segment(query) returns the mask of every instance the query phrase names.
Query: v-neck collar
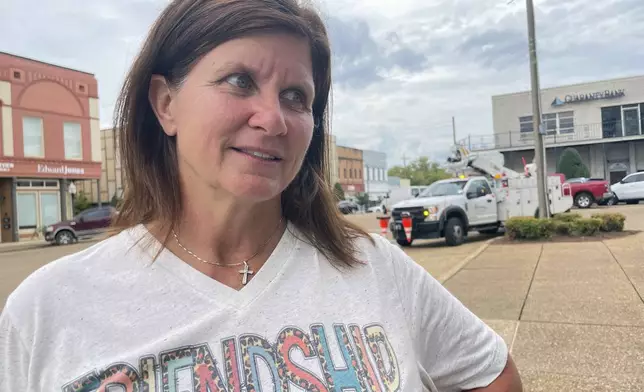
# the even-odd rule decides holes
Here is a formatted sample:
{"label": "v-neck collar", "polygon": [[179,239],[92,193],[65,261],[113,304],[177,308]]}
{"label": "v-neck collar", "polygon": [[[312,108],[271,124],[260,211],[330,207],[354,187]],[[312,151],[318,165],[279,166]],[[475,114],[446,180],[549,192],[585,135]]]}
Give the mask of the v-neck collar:
{"label": "v-neck collar", "polygon": [[219,304],[237,309],[247,306],[271,286],[272,282],[281,275],[286,265],[290,262],[298,243],[297,235],[293,232],[297,230],[289,221],[277,245],[265,263],[259,270],[254,272],[254,277],[240,290],[236,290],[204,274],[183,261],[169,250],[164,248],[160,253],[158,251],[161,245],[142,224],[131,229],[131,235],[136,242],[142,238],[142,246],[150,245],[150,241],[154,241],[150,247],[143,251],[149,255],[159,254],[154,263],[165,270],[175,279],[179,279],[201,293],[216,300]]}

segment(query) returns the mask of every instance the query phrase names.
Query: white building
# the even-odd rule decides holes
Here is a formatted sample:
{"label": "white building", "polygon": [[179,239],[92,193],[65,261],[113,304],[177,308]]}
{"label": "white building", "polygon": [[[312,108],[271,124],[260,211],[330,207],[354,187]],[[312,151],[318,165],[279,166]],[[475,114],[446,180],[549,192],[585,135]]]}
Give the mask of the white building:
{"label": "white building", "polygon": [[[561,151],[568,147],[575,147],[589,168],[592,176],[610,179],[612,183],[617,182],[627,174],[644,170],[644,76],[633,77],[572,85],[541,90],[541,105],[543,116],[543,128],[546,133],[546,158],[548,170],[554,173]],[[532,117],[532,103],[530,91],[492,97],[494,134],[487,137],[470,137],[464,142],[473,150],[497,150],[504,154],[507,166],[515,170],[522,170],[522,158],[531,163],[534,157]]]}
{"label": "white building", "polygon": [[338,182],[338,163],[337,148],[336,139],[335,135],[327,134],[326,142],[327,146],[328,156],[328,161],[329,179],[331,186],[332,186]]}
{"label": "white building", "polygon": [[368,194],[371,201],[380,201],[388,195],[389,191],[389,185],[387,179],[387,156],[385,153],[367,150],[363,150],[364,179],[365,191]]}

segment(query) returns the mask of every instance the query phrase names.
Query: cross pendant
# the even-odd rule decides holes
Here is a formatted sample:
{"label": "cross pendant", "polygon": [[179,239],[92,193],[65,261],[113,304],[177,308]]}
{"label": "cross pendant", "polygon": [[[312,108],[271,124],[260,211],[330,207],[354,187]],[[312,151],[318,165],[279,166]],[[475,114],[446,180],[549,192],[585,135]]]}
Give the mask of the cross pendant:
{"label": "cross pendant", "polygon": [[243,274],[242,281],[242,285],[246,285],[248,282],[248,276],[254,274],[254,271],[250,270],[247,262],[244,262],[244,269],[240,270],[239,271],[240,274]]}

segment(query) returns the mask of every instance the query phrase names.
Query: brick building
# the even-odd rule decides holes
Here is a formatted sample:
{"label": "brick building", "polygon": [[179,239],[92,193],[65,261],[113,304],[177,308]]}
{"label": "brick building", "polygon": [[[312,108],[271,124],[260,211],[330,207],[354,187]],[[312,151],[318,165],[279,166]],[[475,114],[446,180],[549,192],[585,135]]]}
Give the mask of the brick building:
{"label": "brick building", "polygon": [[363,154],[362,150],[341,146],[337,146],[338,174],[338,181],[341,185],[347,196],[354,196],[365,191],[365,188],[363,174]]}
{"label": "brick building", "polygon": [[83,192],[93,204],[106,203],[110,203],[115,199],[122,199],[123,195],[124,172],[122,170],[120,155],[118,149],[118,130],[111,128],[101,130],[100,135],[102,166],[100,182],[100,189],[96,186],[95,181],[89,180],[76,183],[78,190]]}
{"label": "brick building", "polygon": [[98,90],[97,79],[91,74],[9,54],[0,52],[0,217],[2,224],[0,232],[0,242],[10,242],[32,237],[35,231],[72,215],[71,197],[68,191],[70,182],[89,179],[99,181],[101,173],[101,155]]}

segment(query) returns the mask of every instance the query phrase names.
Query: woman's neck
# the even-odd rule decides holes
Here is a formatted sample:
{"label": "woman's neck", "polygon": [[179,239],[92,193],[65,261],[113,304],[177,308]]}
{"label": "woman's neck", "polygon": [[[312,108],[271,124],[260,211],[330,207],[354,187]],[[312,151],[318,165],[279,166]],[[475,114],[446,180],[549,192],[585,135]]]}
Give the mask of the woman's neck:
{"label": "woman's neck", "polygon": [[[223,203],[223,199],[216,202],[205,203],[185,203],[182,218],[175,226],[174,230],[180,242],[183,246],[203,259],[219,263],[232,264],[238,263],[258,253],[283,231],[285,224],[282,219],[280,200],[275,200],[254,204],[250,203],[236,202]],[[209,209],[204,206],[208,204],[213,207]]]}

